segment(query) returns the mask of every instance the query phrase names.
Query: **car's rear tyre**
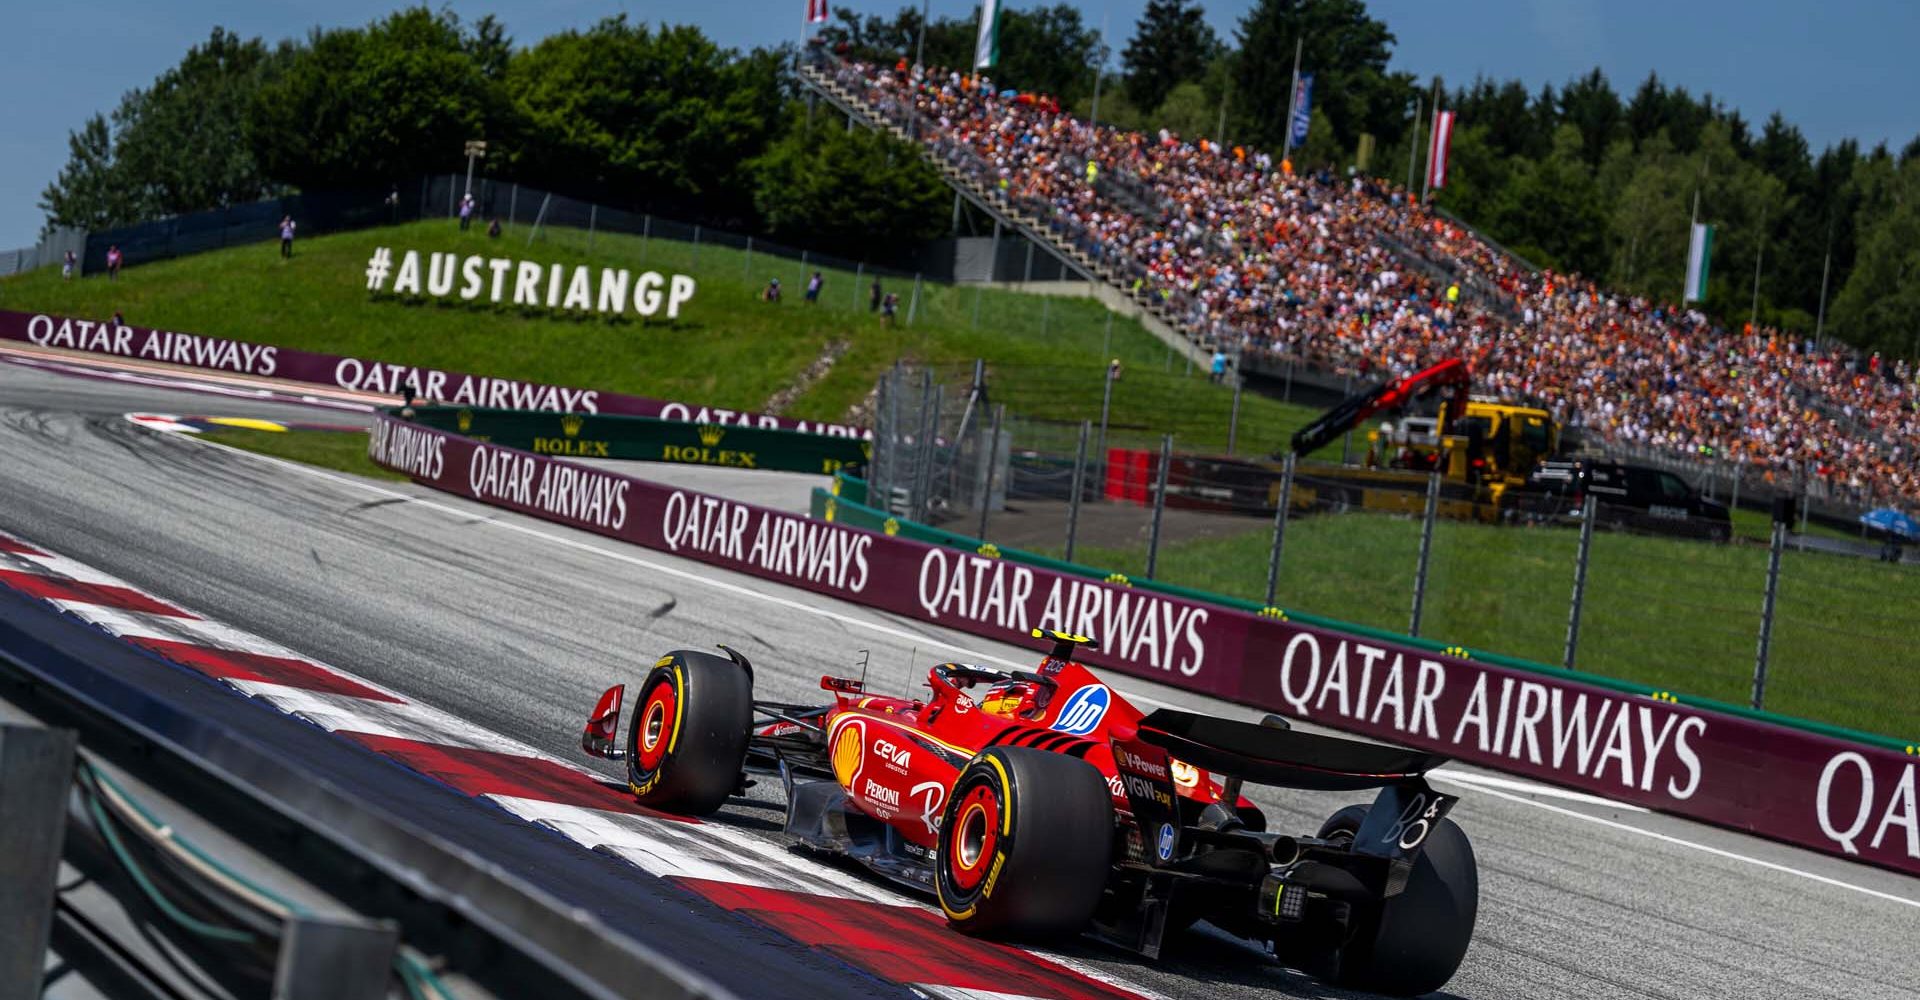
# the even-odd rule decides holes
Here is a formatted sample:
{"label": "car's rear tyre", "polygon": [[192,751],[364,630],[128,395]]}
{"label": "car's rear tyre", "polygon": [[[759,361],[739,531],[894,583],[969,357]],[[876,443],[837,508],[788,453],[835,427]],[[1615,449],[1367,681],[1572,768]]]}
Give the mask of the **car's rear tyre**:
{"label": "car's rear tyre", "polygon": [[964,933],[1027,938],[1069,935],[1082,931],[1098,905],[1108,877],[1114,832],[1111,790],[1097,768],[1078,758],[1022,747],[992,747],[976,756],[956,779],[943,814],[935,855],[937,896],[951,924]]}
{"label": "car's rear tyre", "polygon": [[[1403,892],[1386,900],[1376,919],[1362,922],[1340,952],[1332,979],[1341,985],[1397,996],[1413,996],[1441,989],[1457,969],[1470,943],[1477,913],[1478,893],[1477,865],[1470,842],[1460,827],[1449,819],[1442,819],[1425,841]],[[1364,822],[1369,807],[1352,804],[1336,812],[1324,823],[1318,836],[1330,839],[1351,838]]]}
{"label": "car's rear tyre", "polygon": [[701,816],[715,811],[739,786],[750,735],[752,712],[752,678],[742,666],[726,658],[699,651],[677,650],[660,659],[642,684],[628,739],[629,789],[643,805],[674,812]]}

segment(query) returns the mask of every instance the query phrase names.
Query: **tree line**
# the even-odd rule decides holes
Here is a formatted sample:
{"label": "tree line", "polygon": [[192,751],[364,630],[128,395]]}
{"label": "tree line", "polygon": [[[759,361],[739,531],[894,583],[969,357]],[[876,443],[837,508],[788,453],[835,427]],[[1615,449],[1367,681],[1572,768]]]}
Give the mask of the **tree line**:
{"label": "tree line", "polygon": [[383,194],[424,175],[464,170],[464,143],[484,138],[489,150],[477,174],[709,226],[770,234],[853,257],[909,250],[945,231],[950,198],[939,176],[911,147],[883,133],[846,129],[826,115],[811,121],[785,74],[788,50],[726,50],[692,26],[647,26],[619,16],[518,47],[492,16],[465,23],[449,10],[403,9],[363,27],[321,30],[273,45],[217,28],[149,86],[129,92],[110,113],[93,115],[69,136],[69,161],[41,196],[48,224],[92,229],[234,205],[299,190],[365,189]]}
{"label": "tree line", "polygon": [[[1759,322],[1811,334],[1827,287],[1825,331],[1863,347],[1920,354],[1920,137],[1899,151],[1845,140],[1815,153],[1801,131],[1776,113],[1757,126],[1720,101],[1651,76],[1626,96],[1597,69],[1556,87],[1483,79],[1452,87],[1391,68],[1395,36],[1357,0],[1256,0],[1225,40],[1209,27],[1199,0],[1151,0],[1117,56],[1074,5],[1057,3],[1004,11],[996,84],[1053,95],[1074,112],[1120,126],[1281,150],[1296,40],[1315,82],[1310,137],[1292,156],[1298,169],[1356,170],[1404,183],[1410,158],[1421,160],[1434,90],[1458,116],[1449,181],[1435,202],[1534,264],[1578,273],[1610,287],[1670,300],[1678,296],[1696,194],[1700,219],[1718,226],[1707,310],[1733,327],[1747,322],[1757,264]],[[328,29],[272,45],[217,29],[170,70],[70,134],[70,160],[42,196],[49,223],[90,228],[229,205],[295,189],[376,188],[461,168],[465,140],[489,141],[483,175],[715,226],[765,233],[851,256],[909,248],[946,230],[950,203],[937,174],[895,139],[809,115],[789,77],[790,49],[729,51],[690,26],[649,26],[618,17],[517,47],[499,22],[415,6],[358,28]],[[913,3],[886,17],[837,8],[821,41],[845,57],[965,68],[972,58],[978,14],[923,20]]]}
{"label": "tree line", "polygon": [[[1310,136],[1292,157],[1297,169],[1357,170],[1390,181],[1419,183],[1435,89],[1457,115],[1448,185],[1435,202],[1534,265],[1578,273],[1611,288],[1671,301],[1679,298],[1696,193],[1700,220],[1717,226],[1706,311],[1738,328],[1757,312],[1759,322],[1811,335],[1821,323],[1822,286],[1827,288],[1824,331],[1865,348],[1920,354],[1920,136],[1898,152],[1848,139],[1814,152],[1801,130],[1776,112],[1758,126],[1720,100],[1650,76],[1625,95],[1598,69],[1533,91],[1517,80],[1478,79],[1456,87],[1391,68],[1395,36],[1360,0],[1257,0],[1240,19],[1230,40],[1216,35],[1197,0],[1150,0],[1118,55],[1065,4],[1004,12],[996,85],[1051,93],[1076,113],[1127,128],[1255,146],[1278,155],[1283,146],[1296,40],[1314,84]],[[850,54],[869,59],[913,58],[923,37],[917,4],[886,18],[839,9],[828,36]],[[976,21],[950,17],[926,24],[923,45],[929,65],[964,68],[971,60]]]}

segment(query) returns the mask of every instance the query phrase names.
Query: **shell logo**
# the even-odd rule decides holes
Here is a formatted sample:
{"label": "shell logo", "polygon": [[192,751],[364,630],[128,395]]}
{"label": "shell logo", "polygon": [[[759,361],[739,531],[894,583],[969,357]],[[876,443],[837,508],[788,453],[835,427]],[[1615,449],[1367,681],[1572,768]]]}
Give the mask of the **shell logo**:
{"label": "shell logo", "polygon": [[834,741],[831,761],[836,778],[843,787],[851,787],[861,771],[864,760],[865,726],[855,719],[841,727]]}

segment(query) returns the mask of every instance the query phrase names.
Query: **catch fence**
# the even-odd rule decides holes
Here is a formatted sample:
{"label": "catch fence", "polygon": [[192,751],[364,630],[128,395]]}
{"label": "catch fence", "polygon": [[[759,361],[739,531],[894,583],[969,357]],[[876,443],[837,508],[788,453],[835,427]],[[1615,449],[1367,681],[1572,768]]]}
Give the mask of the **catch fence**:
{"label": "catch fence", "polygon": [[[1096,399],[1084,421],[1038,421],[1021,415],[1021,403],[1062,386],[1034,373],[976,365],[895,369],[881,382],[869,503],[903,519],[928,523],[1000,548],[1023,549],[1113,571],[1348,621],[1896,736],[1920,734],[1920,705],[1903,695],[1920,660],[1920,558],[1872,538],[1803,525],[1794,511],[1778,532],[1758,517],[1733,525],[1668,523],[1637,507],[1542,501],[1475,518],[1471,489],[1448,480],[1369,471],[1363,434],[1349,461],[1301,460],[1287,477],[1275,456],[1292,428],[1207,410],[1209,393],[1174,393],[1127,372],[1113,389],[1167,396],[1139,409],[1153,417],[1129,426],[1108,399]],[[1218,429],[1237,421],[1235,456],[1228,457]],[[1726,481],[1694,483],[1725,494]]]}

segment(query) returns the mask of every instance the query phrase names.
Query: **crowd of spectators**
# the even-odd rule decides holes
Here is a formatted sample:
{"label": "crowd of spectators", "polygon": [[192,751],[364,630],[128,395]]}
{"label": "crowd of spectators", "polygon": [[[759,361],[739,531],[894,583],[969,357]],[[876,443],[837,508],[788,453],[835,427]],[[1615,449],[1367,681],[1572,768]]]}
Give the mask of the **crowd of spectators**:
{"label": "crowd of spectators", "polygon": [[1255,364],[1281,359],[1371,378],[1399,377],[1451,356],[1473,362],[1476,391],[1543,406],[1602,442],[1700,461],[1735,462],[1748,474],[1787,487],[1803,481],[1817,494],[1859,505],[1920,502],[1920,390],[1912,366],[1816,346],[1774,329],[1721,330],[1696,310],[1609,291],[1579,276],[1529,268],[1396,186],[1364,177],[1301,172],[1261,151],[1168,133],[1148,134],[1088,124],[1067,114],[1048,96],[999,90],[984,76],[910,68],[903,63],[890,67],[841,62],[830,69],[838,83],[953,166],[1103,265],[1137,296],[1159,301],[1190,337]]}

